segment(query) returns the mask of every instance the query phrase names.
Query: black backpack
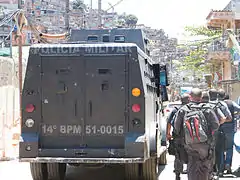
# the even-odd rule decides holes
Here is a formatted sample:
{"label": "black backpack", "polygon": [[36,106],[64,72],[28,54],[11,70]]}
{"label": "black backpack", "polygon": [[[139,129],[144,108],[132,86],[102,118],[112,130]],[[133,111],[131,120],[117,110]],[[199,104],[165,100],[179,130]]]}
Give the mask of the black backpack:
{"label": "black backpack", "polygon": [[232,118],[234,117],[234,106],[231,100],[225,100],[224,102],[226,103],[228,107],[230,112],[231,112]]}
{"label": "black backpack", "polygon": [[183,122],[183,126],[184,132],[183,130],[185,142],[186,145],[190,145],[208,142],[209,136],[209,125],[206,118],[204,114],[205,110],[209,109],[209,107],[202,107],[205,106],[201,104],[197,105],[193,104],[188,104],[190,105],[186,105],[186,111]]}
{"label": "black backpack", "polygon": [[215,102],[210,102],[209,104],[210,106],[213,110],[217,116],[219,119],[220,117],[220,116],[217,110],[218,109],[219,109],[223,112],[224,112],[226,107],[219,101]]}

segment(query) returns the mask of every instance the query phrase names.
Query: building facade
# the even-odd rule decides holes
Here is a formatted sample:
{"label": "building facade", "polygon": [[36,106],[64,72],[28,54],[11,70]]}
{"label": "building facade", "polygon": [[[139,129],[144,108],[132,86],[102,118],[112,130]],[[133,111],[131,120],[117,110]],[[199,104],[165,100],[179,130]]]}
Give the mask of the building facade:
{"label": "building facade", "polygon": [[[223,10],[213,10],[208,14],[207,18],[207,24],[208,28],[222,31],[222,37],[213,41],[211,45],[208,50],[208,60],[212,65],[212,72],[213,74],[212,83],[219,87],[223,87],[230,95],[234,100],[238,96],[237,91],[240,87],[238,81],[238,64],[234,63],[233,50],[231,46],[229,46],[229,37],[225,30],[229,29],[234,30],[235,34],[239,34],[240,26],[240,7],[240,0],[231,0]],[[238,41],[240,40],[238,37]]]}

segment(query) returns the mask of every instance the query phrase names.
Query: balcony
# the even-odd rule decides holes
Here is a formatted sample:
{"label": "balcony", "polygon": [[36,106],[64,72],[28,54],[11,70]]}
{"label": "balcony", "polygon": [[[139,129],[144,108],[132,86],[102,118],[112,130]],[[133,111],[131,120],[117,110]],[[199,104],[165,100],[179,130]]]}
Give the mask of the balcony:
{"label": "balcony", "polygon": [[215,40],[208,48],[208,60],[211,61],[227,61],[231,59],[230,51],[226,46],[226,40]]}
{"label": "balcony", "polygon": [[234,16],[234,13],[232,11],[222,10],[218,11],[214,10],[212,10],[208,15],[206,19],[207,19],[207,25],[213,27],[222,27],[223,24],[227,24],[228,21],[231,21]]}
{"label": "balcony", "polygon": [[208,47],[208,51],[209,53],[214,52],[220,52],[229,51],[229,50],[225,45],[224,43],[218,42],[214,42]]}

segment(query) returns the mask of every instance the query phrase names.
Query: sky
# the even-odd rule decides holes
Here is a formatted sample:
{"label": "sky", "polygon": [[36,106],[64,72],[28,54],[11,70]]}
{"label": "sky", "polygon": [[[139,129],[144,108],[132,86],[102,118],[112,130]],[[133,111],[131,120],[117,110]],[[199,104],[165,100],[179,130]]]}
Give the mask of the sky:
{"label": "sky", "polygon": [[[115,11],[119,13],[125,12],[128,14],[133,14],[137,16],[139,20],[138,23],[140,24],[144,24],[151,27],[151,28],[162,29],[171,37],[181,38],[184,31],[183,30],[185,26],[198,25],[204,25],[206,22],[206,18],[209,13],[211,9],[218,10],[222,10],[231,0],[124,0],[120,4],[115,7]],[[114,4],[120,0],[102,0],[102,10],[107,9],[110,7],[108,3]],[[93,0],[93,8],[97,8],[98,0]],[[84,0],[85,4],[90,4],[90,0]]]}

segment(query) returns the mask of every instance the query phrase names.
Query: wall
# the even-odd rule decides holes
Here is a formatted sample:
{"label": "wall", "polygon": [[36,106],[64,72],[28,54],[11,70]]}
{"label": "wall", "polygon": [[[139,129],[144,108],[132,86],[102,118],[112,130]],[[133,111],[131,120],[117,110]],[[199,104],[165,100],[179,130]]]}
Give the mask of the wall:
{"label": "wall", "polygon": [[240,95],[240,83],[235,83],[237,84],[232,84],[232,88],[233,90],[232,94],[231,99],[235,101]]}
{"label": "wall", "polygon": [[223,80],[229,80],[233,78],[230,76],[232,76],[231,67],[231,61],[224,61],[223,64]]}
{"label": "wall", "polygon": [[[18,51],[18,47],[13,47],[13,59],[4,57],[0,57],[0,160],[7,160],[12,158],[16,158],[18,155],[18,138],[15,142],[13,138],[16,135],[17,138],[20,134],[20,126],[19,122],[20,113],[19,115],[20,110],[19,103],[19,91],[18,84],[19,86],[18,69],[18,56],[17,58]],[[29,48],[24,46],[23,51],[23,79],[25,75],[26,64],[26,60],[28,55]]]}

